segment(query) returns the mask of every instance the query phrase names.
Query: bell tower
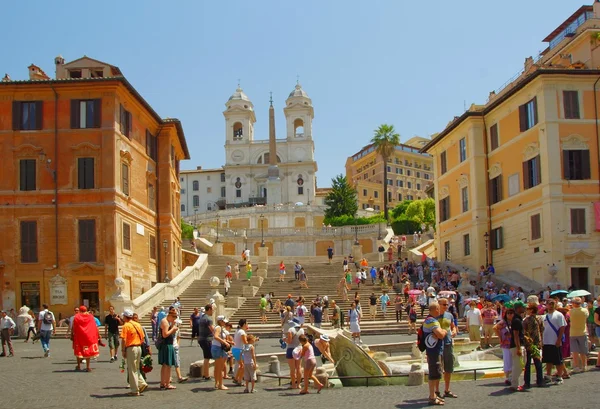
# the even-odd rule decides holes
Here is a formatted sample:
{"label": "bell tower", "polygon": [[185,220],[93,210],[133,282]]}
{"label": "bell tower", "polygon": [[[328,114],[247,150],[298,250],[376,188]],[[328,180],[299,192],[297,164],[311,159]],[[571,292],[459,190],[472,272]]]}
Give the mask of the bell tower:
{"label": "bell tower", "polygon": [[298,81],[294,89],[289,95],[286,101],[284,112],[286,119],[287,139],[291,141],[306,140],[312,139],[312,121],[314,118],[314,111],[311,100]]}
{"label": "bell tower", "polygon": [[254,133],[254,124],[256,120],[252,102],[239,86],[226,103],[226,109],[223,113],[225,118],[226,132],[226,145],[233,144],[248,144],[253,141]]}

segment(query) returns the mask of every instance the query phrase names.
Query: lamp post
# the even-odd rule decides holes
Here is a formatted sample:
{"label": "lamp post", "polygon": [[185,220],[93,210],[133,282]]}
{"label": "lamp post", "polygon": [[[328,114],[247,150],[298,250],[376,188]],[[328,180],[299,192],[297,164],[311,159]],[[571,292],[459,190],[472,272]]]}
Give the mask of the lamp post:
{"label": "lamp post", "polygon": [[265,247],[264,236],[264,215],[262,214],[258,217],[260,218],[261,232],[261,247]]}
{"label": "lamp post", "polygon": [[165,255],[164,258],[164,264],[165,268],[164,277],[164,281],[165,283],[169,283],[170,281],[168,274],[168,242],[165,238],[165,240],[163,240],[163,246]]}
{"label": "lamp post", "polygon": [[488,244],[489,240],[489,233],[486,231],[484,235],[485,247],[485,251],[486,269],[488,265],[489,264],[488,260],[489,254]]}
{"label": "lamp post", "polygon": [[358,240],[358,234],[357,217],[357,213],[354,214],[355,230],[355,239],[354,243],[355,245],[359,245],[360,244]]}
{"label": "lamp post", "polygon": [[194,226],[197,226],[197,214],[198,210],[196,207],[194,210]]}
{"label": "lamp post", "polygon": [[381,233],[381,223],[378,223],[378,239],[379,241],[382,240]]}
{"label": "lamp post", "polygon": [[218,212],[216,218],[217,223],[216,238],[216,243],[219,243],[219,232],[220,216]]}

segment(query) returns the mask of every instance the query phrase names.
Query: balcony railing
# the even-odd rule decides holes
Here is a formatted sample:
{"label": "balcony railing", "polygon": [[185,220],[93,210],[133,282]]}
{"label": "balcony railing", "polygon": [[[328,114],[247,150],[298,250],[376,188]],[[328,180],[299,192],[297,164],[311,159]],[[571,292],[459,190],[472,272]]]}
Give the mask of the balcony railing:
{"label": "balcony railing", "polygon": [[[382,232],[385,232],[386,226],[384,222],[380,225],[376,224],[351,226],[327,227],[310,227],[298,228],[294,227],[274,228],[266,228],[262,232],[260,228],[246,229],[241,229],[219,228],[219,238],[233,238],[237,237],[250,238],[273,237],[302,236],[337,237],[347,237],[357,235],[372,234],[376,236]],[[199,234],[204,237],[216,237],[216,227],[207,225],[201,225],[198,229]]]}

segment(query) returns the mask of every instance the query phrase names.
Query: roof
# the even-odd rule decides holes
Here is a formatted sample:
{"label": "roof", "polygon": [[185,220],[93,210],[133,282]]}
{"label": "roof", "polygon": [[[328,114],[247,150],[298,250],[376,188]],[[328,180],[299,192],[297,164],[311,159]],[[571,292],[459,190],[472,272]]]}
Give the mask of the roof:
{"label": "roof", "polygon": [[549,42],[569,25],[579,17],[582,13],[587,12],[593,12],[593,6],[589,5],[582,6],[574,13],[555,29],[547,36],[541,41],[545,42]]}
{"label": "roof", "polygon": [[160,125],[172,123],[176,125],[179,139],[181,145],[186,159],[190,159],[190,156],[182,126],[180,121],[175,118],[169,118],[165,119],[161,118],[151,106],[128,81],[124,76],[115,76],[113,77],[85,78],[71,78],[61,79],[39,80],[13,80],[4,82],[0,82],[0,86],[23,85],[55,85],[77,83],[105,82],[116,81],[122,83],[127,89],[137,100],[151,115]]}
{"label": "roof", "polygon": [[109,66],[111,68],[111,72],[113,76],[121,76],[123,75],[119,68],[118,67],[113,65],[84,55],[84,56],[77,59],[64,64],[65,68],[72,64],[80,61],[86,59],[84,60],[89,60],[100,64],[103,65]]}
{"label": "roof", "polygon": [[249,97],[244,93],[242,88],[240,87],[238,87],[234,93],[230,96],[229,101],[234,100],[239,100],[250,101]]}
{"label": "roof", "polygon": [[600,69],[546,69],[540,68],[518,82],[519,83],[507,92],[495,99],[481,110],[477,111],[466,111],[460,116],[456,118],[441,132],[419,151],[426,152],[434,146],[453,130],[458,127],[461,123],[469,117],[483,117],[535,79],[541,75],[585,75],[596,76],[600,75]]}
{"label": "roof", "polygon": [[290,93],[288,98],[297,97],[302,97],[309,98],[307,93],[303,90],[300,84],[298,83],[295,87],[295,89]]}
{"label": "roof", "polygon": [[219,172],[223,172],[224,169],[221,166],[220,168],[202,169],[198,169],[182,170],[181,169],[180,174],[187,174],[200,173]]}

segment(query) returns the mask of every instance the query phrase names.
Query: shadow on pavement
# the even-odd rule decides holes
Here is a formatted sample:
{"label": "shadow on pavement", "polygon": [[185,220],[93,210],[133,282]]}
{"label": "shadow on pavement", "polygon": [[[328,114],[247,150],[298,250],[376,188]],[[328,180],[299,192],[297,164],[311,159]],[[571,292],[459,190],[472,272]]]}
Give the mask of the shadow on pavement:
{"label": "shadow on pavement", "polygon": [[416,399],[406,400],[402,403],[395,406],[397,408],[402,409],[406,409],[430,407],[427,397],[422,399]]}

